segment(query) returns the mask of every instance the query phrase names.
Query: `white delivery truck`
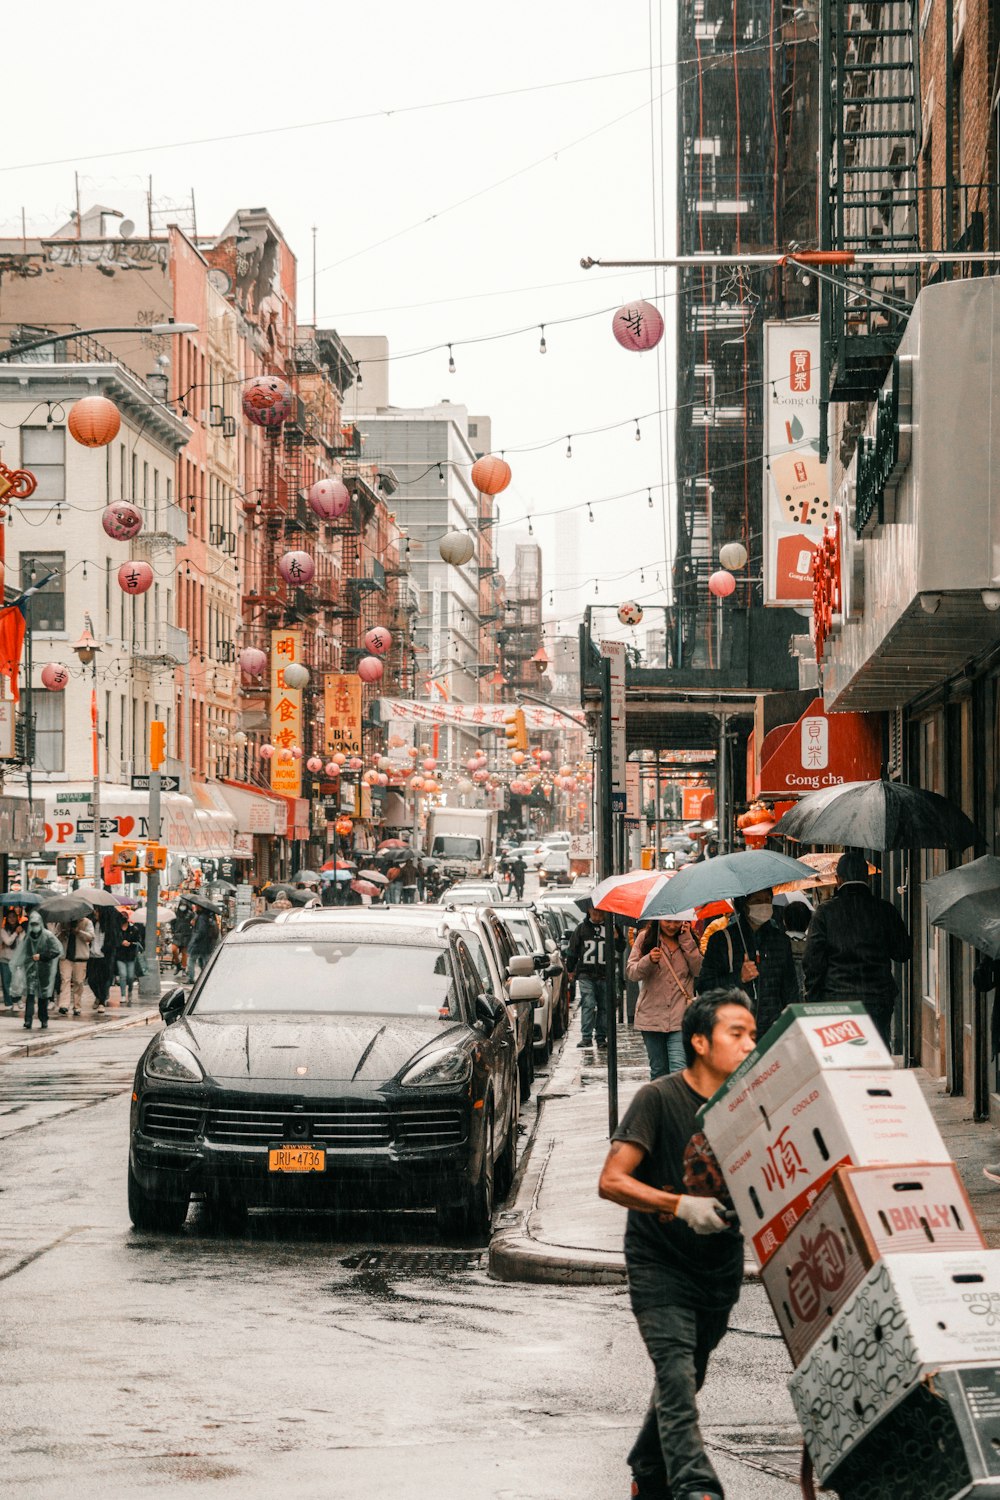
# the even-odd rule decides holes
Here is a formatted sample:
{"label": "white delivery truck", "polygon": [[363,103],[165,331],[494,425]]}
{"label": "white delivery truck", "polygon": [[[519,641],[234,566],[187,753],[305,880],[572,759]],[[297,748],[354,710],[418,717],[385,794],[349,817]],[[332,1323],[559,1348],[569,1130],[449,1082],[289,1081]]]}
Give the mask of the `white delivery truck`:
{"label": "white delivery truck", "polygon": [[439,861],[441,870],[445,877],[452,880],[488,876],[493,872],[497,822],[496,810],[451,808],[435,808],[428,815],[425,846],[427,855]]}

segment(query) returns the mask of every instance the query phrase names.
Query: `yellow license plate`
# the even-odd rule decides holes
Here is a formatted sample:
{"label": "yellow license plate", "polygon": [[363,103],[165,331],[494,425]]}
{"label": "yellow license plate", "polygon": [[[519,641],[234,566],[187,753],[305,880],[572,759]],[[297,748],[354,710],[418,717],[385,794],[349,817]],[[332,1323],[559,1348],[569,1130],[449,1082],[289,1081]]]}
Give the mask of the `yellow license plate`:
{"label": "yellow license plate", "polygon": [[280,1145],[269,1148],[269,1171],[295,1173],[324,1172],[326,1167],[326,1149],[293,1145]]}

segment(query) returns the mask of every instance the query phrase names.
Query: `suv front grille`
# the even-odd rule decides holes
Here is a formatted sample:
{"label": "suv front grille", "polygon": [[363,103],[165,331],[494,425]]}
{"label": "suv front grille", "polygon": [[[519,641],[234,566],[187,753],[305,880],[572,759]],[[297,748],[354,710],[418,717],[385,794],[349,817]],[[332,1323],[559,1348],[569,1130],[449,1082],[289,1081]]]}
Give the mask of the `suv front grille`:
{"label": "suv front grille", "polygon": [[206,1139],[215,1144],[260,1148],[278,1140],[289,1139],[315,1142],[336,1151],[368,1150],[388,1147],[393,1142],[405,1149],[460,1144],[467,1134],[462,1110],[451,1108],[398,1108],[392,1111],[378,1102],[360,1101],[344,1107],[309,1110],[218,1108],[208,1112],[205,1129]]}
{"label": "suv front grille", "polygon": [[153,1138],[168,1141],[193,1141],[197,1135],[202,1112],[200,1106],[175,1103],[152,1101],[144,1106],[141,1129],[144,1134]]}

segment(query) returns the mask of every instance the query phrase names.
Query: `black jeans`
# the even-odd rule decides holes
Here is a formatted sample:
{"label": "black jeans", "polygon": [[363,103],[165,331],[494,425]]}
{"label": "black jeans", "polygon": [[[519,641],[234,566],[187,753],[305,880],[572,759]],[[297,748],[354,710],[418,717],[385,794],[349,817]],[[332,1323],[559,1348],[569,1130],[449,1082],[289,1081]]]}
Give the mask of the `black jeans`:
{"label": "black jeans", "polygon": [[[41,992],[37,997],[38,1019],[41,1024],[48,1025],[48,1011],[50,996]],[[24,1005],[24,1025],[30,1025],[33,1020],[36,1001],[36,996],[29,991],[25,994]]]}
{"label": "black jeans", "polygon": [[669,1493],[679,1497],[703,1489],[722,1498],[724,1489],[705,1451],[698,1421],[696,1394],[704,1383],[709,1357],[722,1338],[728,1325],[729,1311],[703,1311],[664,1303],[635,1311],[639,1329],[654,1366],[655,1378],[649,1409],[627,1460],[635,1475],[663,1481]]}

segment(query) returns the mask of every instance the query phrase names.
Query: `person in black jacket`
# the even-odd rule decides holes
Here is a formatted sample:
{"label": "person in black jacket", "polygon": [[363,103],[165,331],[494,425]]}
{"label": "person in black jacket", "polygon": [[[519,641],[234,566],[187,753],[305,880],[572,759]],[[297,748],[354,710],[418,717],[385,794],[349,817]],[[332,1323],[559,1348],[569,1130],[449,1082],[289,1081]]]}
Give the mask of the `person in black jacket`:
{"label": "person in black jacket", "polygon": [[909,961],[912,956],[912,939],[896,908],[870,891],[867,860],[860,851],[847,851],[839,860],[836,871],[838,888],[835,896],[816,911],[810,924],[803,962],[806,1002],[852,1000],[864,1003],[888,1047],[897,989],[891,963]]}
{"label": "person in black jacket", "polygon": [[789,937],[773,918],[772,890],[763,889],[734,900],[736,910],[726,927],[714,933],[708,943],[695,990],[700,994],[720,988],[743,990],[748,997],[751,1011],[755,1017],[758,1037],[762,1037],[786,1005],[800,1001],[800,991]]}

